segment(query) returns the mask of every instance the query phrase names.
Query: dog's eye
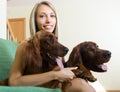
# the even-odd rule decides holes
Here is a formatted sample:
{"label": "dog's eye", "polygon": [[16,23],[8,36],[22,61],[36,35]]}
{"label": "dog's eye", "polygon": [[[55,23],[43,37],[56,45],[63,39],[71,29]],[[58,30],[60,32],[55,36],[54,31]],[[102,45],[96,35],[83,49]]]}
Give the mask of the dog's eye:
{"label": "dog's eye", "polygon": [[88,51],[89,49],[90,51],[90,47],[86,47]]}
{"label": "dog's eye", "polygon": [[98,47],[100,46],[96,45],[97,48],[100,48]]}
{"label": "dog's eye", "polygon": [[94,51],[94,48],[88,47],[87,46],[87,50],[90,51]]}

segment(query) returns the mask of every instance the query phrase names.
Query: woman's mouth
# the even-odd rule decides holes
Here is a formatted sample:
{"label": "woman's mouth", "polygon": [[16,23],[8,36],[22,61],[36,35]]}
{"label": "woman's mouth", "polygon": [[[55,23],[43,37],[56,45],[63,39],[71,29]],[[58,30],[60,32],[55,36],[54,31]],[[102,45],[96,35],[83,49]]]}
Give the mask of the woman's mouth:
{"label": "woman's mouth", "polygon": [[51,25],[44,25],[44,27],[43,25],[44,29],[50,29],[54,27]]}

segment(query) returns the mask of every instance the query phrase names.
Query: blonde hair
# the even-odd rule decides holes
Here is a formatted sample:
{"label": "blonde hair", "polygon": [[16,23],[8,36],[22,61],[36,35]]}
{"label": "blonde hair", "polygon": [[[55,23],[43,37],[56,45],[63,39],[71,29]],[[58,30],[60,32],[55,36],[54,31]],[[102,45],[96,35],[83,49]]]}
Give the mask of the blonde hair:
{"label": "blonde hair", "polygon": [[[32,36],[38,31],[39,31],[37,28],[36,22],[35,18],[36,20],[36,15],[38,7],[40,7],[42,5],[46,5],[51,8],[54,12],[56,16],[56,21],[57,21],[57,16],[55,10],[55,9],[51,3],[47,1],[43,1],[41,2],[36,4],[33,8],[30,15],[29,25],[30,27],[30,35]],[[57,22],[56,23],[56,25],[53,32],[57,37],[58,35],[58,27]]]}

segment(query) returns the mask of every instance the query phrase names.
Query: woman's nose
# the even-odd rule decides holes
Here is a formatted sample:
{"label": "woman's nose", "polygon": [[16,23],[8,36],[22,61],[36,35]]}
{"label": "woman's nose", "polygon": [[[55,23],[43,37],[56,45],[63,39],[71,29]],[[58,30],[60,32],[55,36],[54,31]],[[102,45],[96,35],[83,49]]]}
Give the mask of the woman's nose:
{"label": "woman's nose", "polygon": [[46,21],[46,23],[50,23],[51,20],[49,16],[47,16]]}

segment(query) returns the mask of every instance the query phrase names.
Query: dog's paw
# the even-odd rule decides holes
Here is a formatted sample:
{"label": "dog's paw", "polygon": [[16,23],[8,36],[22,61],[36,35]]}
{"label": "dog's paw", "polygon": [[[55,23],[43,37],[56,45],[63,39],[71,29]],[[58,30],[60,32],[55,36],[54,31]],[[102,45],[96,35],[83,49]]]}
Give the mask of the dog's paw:
{"label": "dog's paw", "polygon": [[84,72],[82,70],[76,69],[77,70],[72,70],[73,72],[76,76],[76,77],[82,74]]}
{"label": "dog's paw", "polygon": [[84,79],[87,81],[91,82],[95,82],[97,79],[92,76],[79,75],[77,77]]}
{"label": "dog's paw", "polygon": [[95,82],[97,79],[92,76],[88,76],[86,77],[88,81],[93,82]]}
{"label": "dog's paw", "polygon": [[77,75],[78,78],[82,78],[86,80],[91,82],[95,82],[97,79],[90,73],[92,72],[87,72],[83,71]]}

